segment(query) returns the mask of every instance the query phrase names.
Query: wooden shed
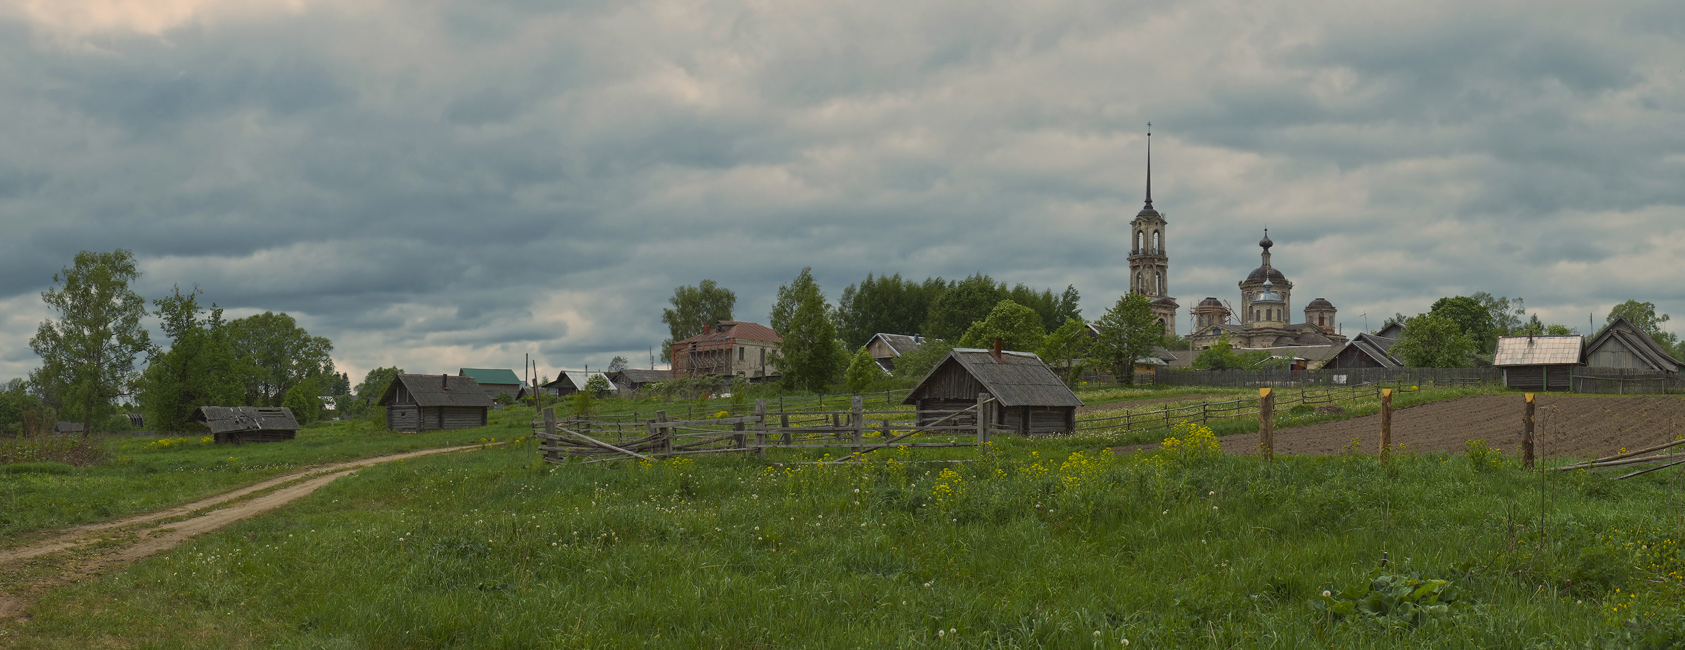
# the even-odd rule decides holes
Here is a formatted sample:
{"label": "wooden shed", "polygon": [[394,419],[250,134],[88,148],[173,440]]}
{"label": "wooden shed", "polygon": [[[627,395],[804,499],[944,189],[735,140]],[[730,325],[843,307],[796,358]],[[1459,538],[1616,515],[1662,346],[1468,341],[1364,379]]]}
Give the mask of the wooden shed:
{"label": "wooden shed", "polygon": [[[942,418],[949,412],[976,406],[979,393],[987,393],[996,399],[998,407],[993,409],[997,427],[1022,435],[1042,435],[1068,433],[1075,430],[1076,408],[1083,403],[1038,356],[1034,353],[962,348],[952,350],[910,393],[903,403],[916,406],[918,423],[923,424]],[[975,424],[975,417],[960,416],[943,424]]]}
{"label": "wooden shed", "polygon": [[1493,366],[1503,369],[1506,386],[1513,389],[1537,391],[1568,391],[1572,389],[1573,368],[1580,366],[1583,338],[1576,336],[1530,336],[1500,337],[1495,348]]}
{"label": "wooden shed", "polygon": [[479,427],[488,424],[488,413],[493,404],[491,394],[470,377],[442,375],[418,375],[404,374],[395,378],[382,395],[377,404],[386,407],[387,428],[398,431],[423,431]]}
{"label": "wooden shed", "polygon": [[1338,346],[1320,367],[1324,369],[1397,368],[1403,368],[1403,363],[1391,355],[1390,351],[1397,340],[1365,332],[1359,332],[1354,338]]}
{"label": "wooden shed", "polygon": [[195,409],[189,420],[209,427],[216,443],[244,444],[250,442],[276,442],[294,439],[300,426],[291,410],[285,407],[267,407],[241,406],[235,407],[203,406]]}
{"label": "wooden shed", "polygon": [[459,376],[473,379],[481,388],[494,398],[497,393],[505,393],[512,398],[516,397],[525,383],[510,369],[500,369],[459,368]]}
{"label": "wooden shed", "polygon": [[1619,317],[1609,324],[1586,344],[1584,358],[1589,368],[1678,373],[1682,362],[1672,356],[1671,352],[1626,318]]}

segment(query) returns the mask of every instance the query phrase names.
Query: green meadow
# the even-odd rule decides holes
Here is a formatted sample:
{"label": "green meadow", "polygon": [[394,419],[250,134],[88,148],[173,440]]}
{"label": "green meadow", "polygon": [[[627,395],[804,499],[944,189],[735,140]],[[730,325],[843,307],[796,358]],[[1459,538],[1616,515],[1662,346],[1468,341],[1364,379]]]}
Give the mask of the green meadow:
{"label": "green meadow", "polygon": [[530,442],[370,467],[268,515],[244,521],[122,570],[54,591],[36,604],[32,621],[0,625],[0,646],[12,648],[618,648],[928,648],[1386,647],[1393,648],[1680,647],[1685,641],[1677,475],[1669,470],[1618,483],[1599,473],[1530,473],[1479,447],[1458,455],[1402,454],[1384,469],[1373,456],[1297,457],[1268,462],[1218,454],[1207,434],[1183,431],[1160,452],[1122,456],[1035,441],[1002,439],[986,455],[967,450],[879,453],[863,464],[825,465],[715,457],[607,465],[545,465]]}

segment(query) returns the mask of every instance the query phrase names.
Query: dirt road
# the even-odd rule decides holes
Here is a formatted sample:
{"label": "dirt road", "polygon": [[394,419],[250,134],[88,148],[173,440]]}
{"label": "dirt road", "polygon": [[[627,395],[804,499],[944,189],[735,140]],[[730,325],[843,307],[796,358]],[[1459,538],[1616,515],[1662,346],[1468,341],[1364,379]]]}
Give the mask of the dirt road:
{"label": "dirt road", "polygon": [[0,576],[6,589],[0,592],[0,618],[20,617],[33,599],[51,588],[173,548],[190,538],[272,510],[311,493],[330,482],[372,465],[434,454],[479,449],[486,445],[470,445],[402,453],[310,468],[174,508],[118,520],[73,528],[25,545],[0,550]]}

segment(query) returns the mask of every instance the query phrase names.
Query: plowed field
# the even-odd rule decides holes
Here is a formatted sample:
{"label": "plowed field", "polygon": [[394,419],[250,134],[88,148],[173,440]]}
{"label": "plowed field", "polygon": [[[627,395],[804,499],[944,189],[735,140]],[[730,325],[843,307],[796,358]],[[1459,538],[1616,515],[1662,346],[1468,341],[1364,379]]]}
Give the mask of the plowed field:
{"label": "plowed field", "polygon": [[[1584,396],[1540,394],[1536,413],[1540,431],[1538,450],[1543,457],[1595,457],[1617,453],[1622,448],[1632,450],[1665,442],[1685,433],[1685,396]],[[1520,395],[1484,395],[1430,403],[1393,411],[1393,442],[1419,452],[1447,451],[1460,452],[1468,440],[1483,440],[1507,454],[1519,453],[1524,403]],[[1360,453],[1372,454],[1378,451],[1380,423],[1379,414],[1347,420],[1276,430],[1276,454],[1327,455],[1343,453],[1355,438]],[[1256,434],[1225,436],[1221,441],[1226,452],[1234,454],[1255,454]]]}

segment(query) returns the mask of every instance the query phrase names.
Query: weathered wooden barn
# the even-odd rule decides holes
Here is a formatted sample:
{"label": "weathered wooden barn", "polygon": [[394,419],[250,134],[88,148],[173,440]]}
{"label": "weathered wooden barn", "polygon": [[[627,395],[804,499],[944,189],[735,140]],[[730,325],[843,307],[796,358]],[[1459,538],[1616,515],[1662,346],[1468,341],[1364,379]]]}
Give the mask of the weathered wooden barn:
{"label": "weathered wooden barn", "polygon": [[606,372],[606,374],[616,387],[622,391],[628,391],[640,389],[652,383],[669,380],[672,376],[670,371],[662,370],[626,368],[622,370]]}
{"label": "weathered wooden barn", "polygon": [[1503,369],[1506,386],[1513,389],[1547,392],[1572,390],[1573,370],[1581,364],[1583,338],[1577,336],[1528,336],[1500,337],[1495,348],[1493,366]]}
{"label": "weathered wooden barn", "polygon": [[269,407],[239,406],[235,407],[203,406],[196,409],[188,420],[205,425],[211,432],[216,443],[242,444],[250,442],[276,442],[294,439],[300,426],[291,410],[285,407]]}
{"label": "weathered wooden barn", "polygon": [[[1072,432],[1075,428],[1076,409],[1083,403],[1038,356],[1032,353],[995,350],[960,348],[951,351],[910,393],[903,403],[916,406],[919,424],[926,424],[946,416],[950,412],[976,406],[979,393],[987,393],[995,398],[998,407],[992,409],[997,427],[1022,435],[1046,435]],[[963,416],[948,421],[943,424],[975,424],[975,417]]]}
{"label": "weathered wooden barn", "polygon": [[489,410],[493,404],[491,394],[470,377],[442,375],[420,375],[407,374],[396,376],[377,403],[386,408],[387,428],[398,431],[422,431],[479,427],[487,424]]}
{"label": "weathered wooden barn", "polygon": [[883,333],[877,333],[866,343],[865,347],[870,355],[885,372],[893,372],[896,358],[920,348],[926,340],[923,336]]}
{"label": "weathered wooden barn", "polygon": [[1671,352],[1626,318],[1620,317],[1609,324],[1586,344],[1584,356],[1586,367],[1598,369],[1613,369],[1675,373],[1680,371],[1681,361],[1673,357]]}
{"label": "weathered wooden barn", "polygon": [[517,397],[524,383],[511,369],[495,369],[461,368],[458,376],[471,378],[484,390],[495,399],[497,393],[503,393],[508,395],[512,398]]}
{"label": "weathered wooden barn", "polygon": [[1389,353],[1397,340],[1361,331],[1353,338],[1342,345],[1338,346],[1320,367],[1324,369],[1403,368],[1403,363]]}

